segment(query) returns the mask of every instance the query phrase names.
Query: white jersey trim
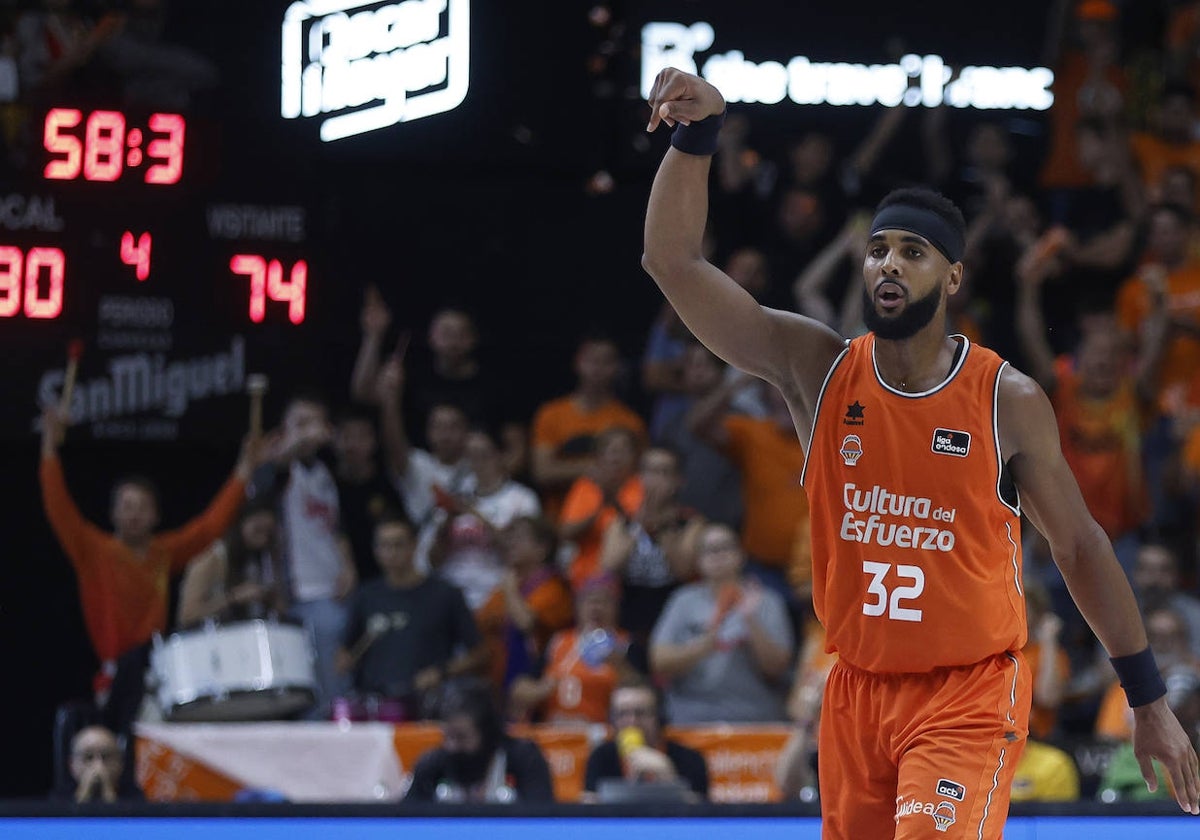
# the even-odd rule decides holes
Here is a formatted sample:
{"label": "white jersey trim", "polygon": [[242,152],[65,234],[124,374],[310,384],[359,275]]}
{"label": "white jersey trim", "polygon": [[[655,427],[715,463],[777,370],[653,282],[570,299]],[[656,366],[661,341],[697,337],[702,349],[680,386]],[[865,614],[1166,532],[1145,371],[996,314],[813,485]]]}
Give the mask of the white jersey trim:
{"label": "white jersey trim", "polygon": [[[986,799],[985,806],[978,828],[977,839],[981,840],[984,836],[984,827],[987,819],[994,794],[998,787],[1000,775],[1005,765],[1006,748],[1002,747],[999,754],[997,766],[993,776],[993,782]],[[1010,707],[1006,714],[1007,722],[1016,729],[1016,723],[1012,713],[1016,703],[1016,696],[1020,665],[1018,659],[1010,653],[1006,657],[1013,663],[1013,676],[1010,691]]]}
{"label": "white jersey trim", "polygon": [[999,776],[1004,766],[1005,760],[1006,748],[1001,748],[998,763],[993,778],[993,783],[991,788],[988,793],[983,813],[980,820],[977,836],[978,840],[983,840],[984,834],[984,827],[989,814],[993,796],[999,784]]}
{"label": "white jersey trim", "polygon": [[996,373],[993,391],[992,418],[992,423],[997,461],[997,469],[996,494],[1001,503],[1015,515],[1019,517],[1021,513],[1019,490],[1014,483],[1014,491],[1017,495],[1017,503],[1015,507],[1004,498],[1001,487],[1004,471],[1004,460],[1001,448],[998,418],[998,393],[1003,372],[1009,365],[1008,361],[1003,361]]}
{"label": "white jersey trim", "polygon": [[815,404],[808,442],[805,448],[805,456],[800,479],[800,486],[804,486],[807,473],[807,467],[812,454],[812,446],[825,394],[828,386],[834,373],[850,350],[850,343],[848,339],[842,350],[832,363],[824,379]]}
{"label": "white jersey trim", "polygon": [[1005,522],[1008,540],[1012,548],[1011,561],[1014,573],[1014,582],[1017,593],[1022,597],[1024,597],[1022,585],[1021,586],[1020,570],[1018,560],[1018,545],[1013,536],[1010,522]]}
{"label": "white jersey trim", "polygon": [[877,364],[875,338],[872,343],[871,352],[872,367],[878,384],[886,390],[894,394],[905,398],[914,399],[926,397],[934,394],[948,386],[962,368],[965,362],[971,346],[968,338],[960,334],[953,334],[950,338],[961,339],[962,349],[958,356],[958,360],[947,376],[942,382],[930,389],[919,393],[908,393],[892,387],[883,379]]}

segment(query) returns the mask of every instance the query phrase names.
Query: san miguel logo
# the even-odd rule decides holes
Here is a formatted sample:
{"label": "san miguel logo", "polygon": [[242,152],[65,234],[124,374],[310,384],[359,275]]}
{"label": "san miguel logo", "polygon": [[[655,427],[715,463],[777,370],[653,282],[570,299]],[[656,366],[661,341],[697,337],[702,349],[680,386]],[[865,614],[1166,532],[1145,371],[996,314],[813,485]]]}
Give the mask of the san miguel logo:
{"label": "san miguel logo", "polygon": [[296,0],[286,10],[282,27],[282,66],[281,115],[286,119],[321,117],[320,134],[323,141],[332,141],[453,110],[465,100],[469,84],[469,0],[405,0],[401,2],[365,2],[361,0]]}
{"label": "san miguel logo", "polygon": [[961,431],[942,429],[934,430],[931,450],[935,453],[961,457],[967,457],[970,448],[971,438],[970,433]]}

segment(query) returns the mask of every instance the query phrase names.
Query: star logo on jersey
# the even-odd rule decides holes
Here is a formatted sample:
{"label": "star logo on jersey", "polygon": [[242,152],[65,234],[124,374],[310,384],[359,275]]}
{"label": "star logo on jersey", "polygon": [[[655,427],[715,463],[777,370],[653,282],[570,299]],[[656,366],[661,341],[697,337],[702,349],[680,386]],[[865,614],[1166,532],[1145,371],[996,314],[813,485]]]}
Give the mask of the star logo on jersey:
{"label": "star logo on jersey", "polygon": [[858,460],[863,455],[863,449],[861,439],[856,435],[851,434],[844,437],[840,450],[840,453],[846,466],[851,467],[855,466]]}
{"label": "star logo on jersey", "polygon": [[849,406],[843,420],[843,424],[851,426],[860,426],[864,425],[864,414],[865,408],[857,399],[853,404]]}

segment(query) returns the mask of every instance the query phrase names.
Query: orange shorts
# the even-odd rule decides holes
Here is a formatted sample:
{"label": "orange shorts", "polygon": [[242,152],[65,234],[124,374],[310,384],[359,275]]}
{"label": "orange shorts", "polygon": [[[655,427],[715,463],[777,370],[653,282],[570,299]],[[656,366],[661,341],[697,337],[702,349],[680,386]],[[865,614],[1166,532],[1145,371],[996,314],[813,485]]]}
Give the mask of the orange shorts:
{"label": "orange shorts", "polygon": [[819,733],[819,777],[824,840],[914,840],[918,838],[1000,838],[1008,811],[1011,782],[1027,733],[1033,680],[1020,653],[997,655],[974,665],[916,674],[872,674],[838,660],[827,682]]}

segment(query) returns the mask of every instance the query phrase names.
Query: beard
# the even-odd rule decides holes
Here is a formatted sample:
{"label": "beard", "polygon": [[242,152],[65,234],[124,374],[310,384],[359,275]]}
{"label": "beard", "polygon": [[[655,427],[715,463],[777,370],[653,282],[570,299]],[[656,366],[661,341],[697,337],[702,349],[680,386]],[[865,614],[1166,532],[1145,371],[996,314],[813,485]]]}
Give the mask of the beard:
{"label": "beard", "polygon": [[898,315],[890,316],[882,316],[876,310],[874,300],[870,293],[864,288],[862,293],[863,297],[863,318],[865,326],[880,339],[898,341],[912,338],[929,324],[937,313],[941,304],[943,291],[941,287],[936,287],[924,296],[909,302]]}

